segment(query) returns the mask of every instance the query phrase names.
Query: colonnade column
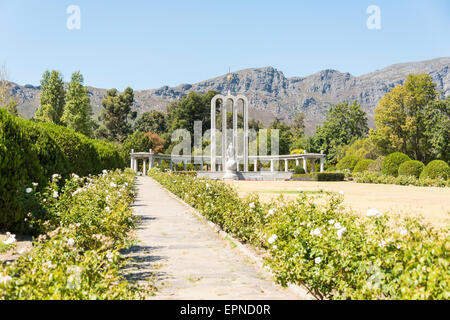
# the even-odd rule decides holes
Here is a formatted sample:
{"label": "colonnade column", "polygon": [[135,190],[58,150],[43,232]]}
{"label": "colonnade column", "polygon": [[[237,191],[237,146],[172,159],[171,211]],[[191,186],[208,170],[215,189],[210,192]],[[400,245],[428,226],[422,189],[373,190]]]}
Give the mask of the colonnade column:
{"label": "colonnade column", "polygon": [[146,164],[147,160],[145,159],[143,159],[143,174],[146,175],[147,171]]}
{"label": "colonnade column", "polygon": [[320,160],[320,172],[323,172],[324,170],[324,157],[321,157]]}
{"label": "colonnade column", "polygon": [[257,172],[258,168],[258,160],[254,160],[254,172]]}
{"label": "colonnade column", "polygon": [[308,174],[307,169],[307,160],[305,156],[303,159],[303,168],[306,174],[307,172]]}
{"label": "colonnade column", "polygon": [[283,160],[285,161],[285,172],[288,172],[288,160],[287,159]]}

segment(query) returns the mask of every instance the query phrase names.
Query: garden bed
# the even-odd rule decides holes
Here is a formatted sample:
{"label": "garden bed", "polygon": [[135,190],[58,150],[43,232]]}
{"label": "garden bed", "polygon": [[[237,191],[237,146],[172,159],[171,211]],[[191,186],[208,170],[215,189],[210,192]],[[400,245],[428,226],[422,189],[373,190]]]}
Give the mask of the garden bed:
{"label": "garden bed", "polygon": [[448,232],[431,228],[418,219],[409,218],[394,220],[374,210],[368,212],[371,217],[358,217],[344,210],[341,195],[330,195],[326,204],[322,206],[312,203],[306,195],[300,195],[296,201],[285,201],[275,200],[270,203],[261,203],[255,194],[241,200],[233,189],[222,182],[198,179],[187,176],[178,176],[168,173],[160,173],[155,170],[149,173],[165,187],[195,208],[208,219],[217,224],[225,231],[236,237],[241,241],[267,251],[270,257],[266,261],[279,283],[286,286],[290,283],[307,285],[318,297],[336,299],[450,299],[448,269]]}

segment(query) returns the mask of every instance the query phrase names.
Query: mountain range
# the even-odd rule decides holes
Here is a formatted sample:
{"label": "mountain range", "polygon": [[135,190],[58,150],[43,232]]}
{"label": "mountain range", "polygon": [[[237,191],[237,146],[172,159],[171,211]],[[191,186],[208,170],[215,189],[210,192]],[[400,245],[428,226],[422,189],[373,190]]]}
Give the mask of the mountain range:
{"label": "mountain range", "polygon": [[[232,79],[229,85],[226,74],[218,77],[193,84],[184,84],[174,87],[164,86],[160,88],[136,91],[134,109],[138,114],[152,110],[163,111],[170,101],[178,100],[193,90],[203,93],[212,90],[225,94],[230,86],[232,94],[244,94],[248,97],[250,105],[249,113],[250,117],[261,121],[266,124],[271,122],[276,117],[289,122],[300,112],[304,112],[306,117],[305,125],[307,133],[312,133],[317,125],[322,122],[329,107],[339,102],[357,100],[367,113],[369,120],[369,125],[373,127],[374,110],[379,100],[396,85],[403,84],[409,73],[425,73],[430,74],[437,85],[437,89],[442,91],[444,97],[450,96],[450,56],[426,61],[395,64],[383,69],[359,76],[355,76],[335,70],[327,69],[305,77],[294,77],[286,78],[282,72],[272,67],[268,67],[245,69],[232,73]],[[18,110],[21,115],[27,118],[32,117],[39,105],[40,86],[20,85],[12,83],[12,95],[18,99]],[[92,87],[88,87],[94,114],[97,115],[101,109],[101,101],[107,90]]]}

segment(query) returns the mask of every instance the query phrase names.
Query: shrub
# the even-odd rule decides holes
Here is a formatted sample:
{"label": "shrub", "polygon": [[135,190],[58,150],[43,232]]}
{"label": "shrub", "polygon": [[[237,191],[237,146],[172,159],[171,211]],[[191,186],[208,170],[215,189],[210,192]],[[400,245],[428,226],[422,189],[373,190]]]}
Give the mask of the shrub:
{"label": "shrub", "polygon": [[324,172],[320,173],[315,173],[314,176],[314,180],[319,181],[343,181],[345,177],[345,175],[344,173],[332,172]]}
{"label": "shrub", "polygon": [[354,155],[349,155],[340,160],[337,164],[336,167],[338,170],[350,170],[350,172],[352,172],[357,163],[361,160],[363,160],[359,157]]}
{"label": "shrub", "polygon": [[83,176],[100,173],[104,169],[113,169],[123,167],[124,163],[116,146],[108,142],[92,140],[85,136],[67,128],[49,123],[37,123],[30,120],[25,120],[11,116],[0,108],[0,227],[16,232],[25,232],[24,217],[27,212],[19,199],[25,190],[24,183],[29,186],[33,183],[38,183],[38,189],[44,188],[53,174],[57,173],[66,179],[73,173]]}
{"label": "shrub", "polygon": [[437,179],[425,178],[417,178],[413,176],[402,176],[402,175],[395,177],[387,175],[377,172],[371,172],[367,171],[362,173],[356,173],[354,176],[354,180],[359,183],[364,183],[387,184],[406,185],[410,185],[428,187],[432,186],[435,187],[450,187],[450,180]]}
{"label": "shrub", "polygon": [[[59,188],[56,176],[43,192],[30,192],[28,196],[37,198],[48,212],[50,219],[44,225],[48,232],[35,240],[31,249],[9,265],[0,263],[0,300],[50,300],[71,299],[76,300],[99,299],[107,300],[116,299],[140,299],[151,293],[147,287],[137,286],[124,279],[122,270],[126,262],[118,251],[127,247],[130,240],[128,235],[135,225],[131,205],[134,199],[134,172],[107,172],[97,177],[79,178],[74,176],[66,181],[63,188]],[[32,211],[30,219],[30,223],[39,223]],[[57,197],[52,196],[56,191]]]}
{"label": "shrub", "polygon": [[293,149],[290,153],[291,155],[298,154],[303,154],[305,150],[303,149]]}
{"label": "shrub", "polygon": [[353,172],[356,173],[367,171],[369,167],[374,161],[375,160],[367,159],[363,159],[365,160],[360,160],[354,168]]}
{"label": "shrub", "polygon": [[382,166],[382,173],[386,175],[397,176],[398,176],[398,170],[400,165],[404,162],[411,160],[408,156],[404,154],[399,152],[394,152],[396,153],[392,153],[386,157],[383,161]]}
{"label": "shrub", "polygon": [[294,174],[305,174],[305,171],[303,167],[301,166],[295,166],[294,169]]}
{"label": "shrub", "polygon": [[450,170],[449,165],[445,162],[441,160],[434,160],[429,163],[423,170],[420,176],[422,178],[428,178],[435,179],[439,178],[445,180],[450,178]]}
{"label": "shrub", "polygon": [[419,178],[420,175],[425,165],[421,162],[416,160],[409,160],[411,161],[406,161],[404,162],[399,166],[398,173],[399,176],[413,176],[417,178]]}
{"label": "shrub", "polygon": [[369,165],[368,170],[368,171],[373,172],[381,172],[382,164],[385,158],[384,156],[380,156]]}

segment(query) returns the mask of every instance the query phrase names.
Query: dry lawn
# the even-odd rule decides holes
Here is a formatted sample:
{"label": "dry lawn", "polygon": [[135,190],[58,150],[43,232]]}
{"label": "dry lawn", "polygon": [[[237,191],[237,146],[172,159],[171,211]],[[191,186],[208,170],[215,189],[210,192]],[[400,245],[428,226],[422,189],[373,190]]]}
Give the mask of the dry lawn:
{"label": "dry lawn", "polygon": [[325,195],[317,192],[321,190],[331,192],[344,192],[344,204],[356,214],[365,214],[368,209],[374,208],[384,213],[392,213],[404,216],[423,216],[426,221],[437,227],[447,227],[450,216],[450,188],[423,187],[374,184],[363,184],[352,182],[326,182],[304,181],[233,181],[228,183],[234,186],[238,190],[239,195],[243,197],[251,193],[258,193],[261,200],[267,202],[274,198],[278,197],[282,194],[286,199],[295,199],[298,194],[297,188],[301,188],[309,196],[314,198],[318,203],[325,201]]}

